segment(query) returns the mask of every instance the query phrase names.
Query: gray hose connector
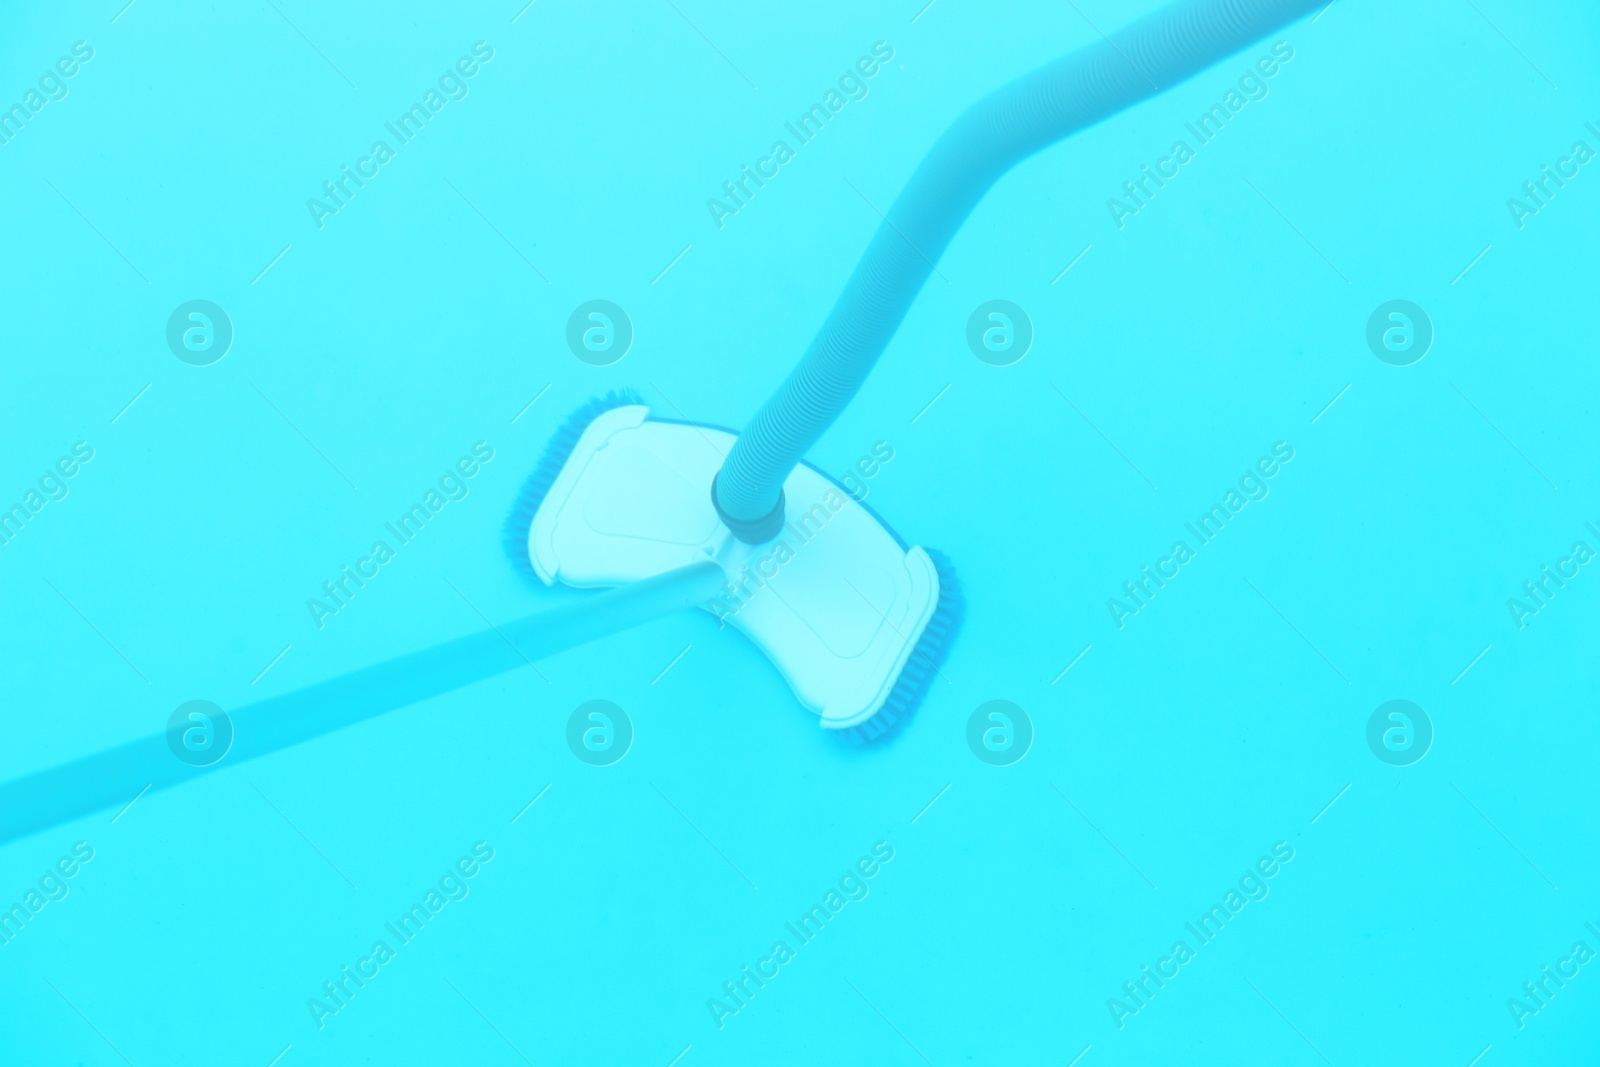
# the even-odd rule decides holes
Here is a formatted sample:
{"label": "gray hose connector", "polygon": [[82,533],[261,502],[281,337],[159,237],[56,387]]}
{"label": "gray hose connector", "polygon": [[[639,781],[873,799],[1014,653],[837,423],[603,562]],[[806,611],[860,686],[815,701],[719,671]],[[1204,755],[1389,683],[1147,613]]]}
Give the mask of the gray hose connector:
{"label": "gray hose connector", "polygon": [[719,473],[714,491],[717,510],[744,541],[783,524],[781,487],[791,471],[857,393],[953,236],[988,189],[1013,166],[1057,141],[1175,85],[1320,7],[1325,0],[1179,0],[990,94],[960,116],[935,143],[892,206],[801,361],[741,434]]}

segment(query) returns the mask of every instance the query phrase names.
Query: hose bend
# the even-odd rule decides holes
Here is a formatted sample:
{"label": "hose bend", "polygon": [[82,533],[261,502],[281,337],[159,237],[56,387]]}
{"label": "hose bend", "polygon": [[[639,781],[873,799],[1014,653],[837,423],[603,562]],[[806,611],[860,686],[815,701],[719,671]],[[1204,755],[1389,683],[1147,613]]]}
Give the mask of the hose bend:
{"label": "hose bend", "polygon": [[788,475],[859,390],[954,235],[990,187],[1016,164],[1054,143],[1181,82],[1321,6],[1322,0],[1178,0],[1092,44],[1034,71],[993,92],[963,113],[934,144],[886,215],[803,358],[743,431],[717,477],[715,503],[736,531],[782,526],[781,488]]}

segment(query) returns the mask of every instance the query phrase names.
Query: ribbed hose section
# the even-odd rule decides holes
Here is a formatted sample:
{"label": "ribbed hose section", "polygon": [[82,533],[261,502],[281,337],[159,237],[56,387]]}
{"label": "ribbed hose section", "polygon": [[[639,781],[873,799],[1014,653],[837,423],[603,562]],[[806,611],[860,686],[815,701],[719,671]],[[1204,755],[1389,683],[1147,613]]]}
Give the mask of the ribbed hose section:
{"label": "ribbed hose section", "polygon": [[802,360],[742,433],[716,479],[716,504],[725,517],[760,529],[777,508],[782,483],[858,391],[954,235],[989,188],[1017,163],[1067,136],[1177,84],[1320,7],[1326,0],[1180,0],[1113,33],[1110,38],[1061,58],[992,93],[960,116],[935,143],[890,209]]}

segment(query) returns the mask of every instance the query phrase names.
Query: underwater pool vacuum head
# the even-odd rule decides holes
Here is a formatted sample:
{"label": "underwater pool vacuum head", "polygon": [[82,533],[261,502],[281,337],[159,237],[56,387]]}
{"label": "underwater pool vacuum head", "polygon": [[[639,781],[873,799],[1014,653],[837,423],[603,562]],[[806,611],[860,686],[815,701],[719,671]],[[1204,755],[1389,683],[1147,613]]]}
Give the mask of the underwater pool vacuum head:
{"label": "underwater pool vacuum head", "polygon": [[783,485],[787,519],[770,539],[753,545],[736,538],[720,518],[711,497],[712,482],[738,436],[724,428],[659,418],[632,394],[613,394],[582,409],[559,431],[512,520],[507,545],[543,584],[591,588],[620,586],[661,575],[705,559],[721,565],[725,578],[721,592],[700,606],[759,648],[824,728],[864,741],[884,736],[906,719],[935,675],[959,608],[959,596],[948,567],[935,553],[907,544],[839,483],[808,464],[798,464]]}
{"label": "underwater pool vacuum head", "polygon": [[590,403],[561,426],[508,520],[505,538],[515,565],[546,584],[610,588],[589,598],[403,655],[234,710],[232,745],[207,763],[184,755],[182,725],[0,784],[0,844],[214,770],[289,747],[692,606],[704,607],[760,648],[829,732],[857,742],[881,740],[902,725],[926,692],[960,623],[963,602],[953,574],[940,554],[906,544],[872,511],[803,458],[857,393],[963,220],[997,179],[1027,157],[1168,88],[1325,5],[1323,0],[1178,0],[999,88],[964,112],[933,146],[894,202],[803,359],[742,432],[654,417],[638,395],[618,392]]}

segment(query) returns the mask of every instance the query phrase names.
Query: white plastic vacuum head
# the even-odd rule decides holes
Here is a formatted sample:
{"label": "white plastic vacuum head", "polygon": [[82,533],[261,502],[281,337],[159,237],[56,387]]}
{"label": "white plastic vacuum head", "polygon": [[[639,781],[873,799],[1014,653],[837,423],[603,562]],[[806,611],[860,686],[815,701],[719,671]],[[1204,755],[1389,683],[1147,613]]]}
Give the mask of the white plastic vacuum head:
{"label": "white plastic vacuum head", "polygon": [[727,578],[721,595],[703,607],[758,645],[825,728],[842,731],[864,724],[884,709],[909,666],[914,674],[937,668],[918,646],[940,606],[940,574],[927,551],[906,545],[842,487],[810,465],[798,465],[785,484],[786,524],[769,543],[751,546],[736,539],[719,519],[711,499],[711,484],[736,436],[724,429],[652,418],[647,407],[635,404],[611,408],[587,424],[528,525],[527,552],[535,574],[548,586],[607,587],[643,580],[709,557],[722,564]]}

